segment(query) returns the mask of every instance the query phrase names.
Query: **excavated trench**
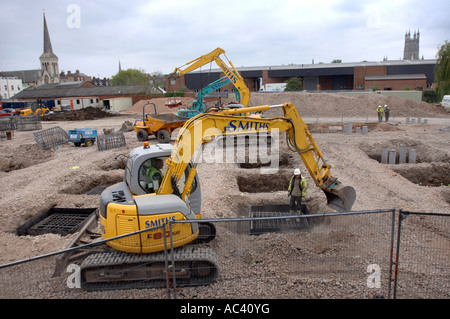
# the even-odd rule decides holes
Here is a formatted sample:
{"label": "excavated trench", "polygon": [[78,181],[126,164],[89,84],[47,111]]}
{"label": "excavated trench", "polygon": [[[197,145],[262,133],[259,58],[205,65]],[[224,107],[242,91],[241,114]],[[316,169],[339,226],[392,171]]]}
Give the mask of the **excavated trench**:
{"label": "excavated trench", "polygon": [[364,151],[369,158],[381,163],[383,147],[389,150],[394,150],[396,155],[395,159],[395,163],[399,163],[400,149],[402,146],[406,148],[406,162],[409,162],[409,153],[413,149],[416,153],[415,163],[425,163],[450,162],[450,157],[447,150],[436,149],[419,141],[407,139],[394,139],[388,140],[382,142],[362,144],[359,145],[360,149]]}
{"label": "excavated trench", "polygon": [[[450,185],[450,157],[446,150],[437,149],[430,146],[414,140],[404,139],[392,139],[381,143],[369,144],[361,144],[360,147],[367,155],[371,159],[388,166],[392,170],[415,184],[422,186],[433,187],[445,186]],[[382,160],[382,149],[386,147],[389,151],[387,159]],[[400,157],[400,148],[402,147],[406,149],[403,160]],[[391,157],[391,151],[395,156]],[[414,153],[409,152],[413,150]],[[415,154],[415,156],[409,157]]]}
{"label": "excavated trench", "polygon": [[91,195],[98,195],[107,187],[122,181],[123,179],[123,171],[118,171],[114,172],[100,174],[95,176],[90,175],[82,176],[78,176],[75,180],[71,181],[70,185],[61,189],[59,193],[63,194],[76,195],[80,195],[84,194]]}
{"label": "excavated trench", "polygon": [[398,173],[413,183],[422,186],[434,187],[445,186],[450,186],[450,163],[430,163],[432,164],[420,165],[412,165],[407,164],[399,165],[390,165],[391,169]]}
{"label": "excavated trench", "polygon": [[14,149],[5,151],[0,148],[0,152],[3,154],[0,158],[0,171],[5,172],[9,172],[34,166],[45,162],[51,160],[54,156],[54,150],[45,150],[41,149],[39,145],[35,144],[27,144],[25,145],[14,146]]}
{"label": "excavated trench", "polygon": [[287,190],[288,186],[289,180],[293,173],[291,169],[280,169],[276,175],[276,179],[271,175],[266,175],[258,173],[250,173],[240,174],[237,178],[237,182],[238,188],[240,192],[253,193],[263,193]]}

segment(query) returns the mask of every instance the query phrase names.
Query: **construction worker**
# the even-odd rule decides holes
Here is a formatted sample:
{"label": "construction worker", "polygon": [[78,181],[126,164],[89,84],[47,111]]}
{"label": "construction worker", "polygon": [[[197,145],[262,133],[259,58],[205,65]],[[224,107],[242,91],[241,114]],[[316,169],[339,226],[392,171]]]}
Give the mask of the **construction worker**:
{"label": "construction worker", "polygon": [[155,159],[154,160],[154,166],[150,167],[147,174],[150,179],[152,183],[153,192],[157,192],[161,184],[163,177],[161,170],[162,169],[164,164],[162,159],[157,158]]}
{"label": "construction worker", "polygon": [[306,196],[307,186],[307,182],[305,178],[301,174],[300,169],[296,168],[294,171],[294,175],[290,178],[288,190],[288,197],[290,197],[290,214],[295,214],[295,211],[300,212],[301,210],[301,204],[302,198]]}
{"label": "construction worker", "polygon": [[385,121],[388,122],[390,114],[390,108],[386,105],[384,105],[384,111],[385,117]]}
{"label": "construction worker", "polygon": [[382,106],[380,104],[377,109],[378,119],[379,122],[382,122],[383,120],[384,110]]}

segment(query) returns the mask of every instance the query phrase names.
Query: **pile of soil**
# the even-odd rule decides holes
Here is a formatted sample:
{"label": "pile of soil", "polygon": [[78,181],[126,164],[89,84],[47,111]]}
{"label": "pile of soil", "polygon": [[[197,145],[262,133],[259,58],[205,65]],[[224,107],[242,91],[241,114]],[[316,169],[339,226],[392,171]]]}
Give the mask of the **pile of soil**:
{"label": "pile of soil", "polygon": [[281,103],[291,103],[297,107],[302,117],[307,116],[366,116],[377,117],[376,108],[380,105],[388,105],[391,110],[391,117],[437,117],[450,115],[438,104],[435,105],[394,96],[387,97],[376,93],[365,93],[358,96],[352,96],[339,93],[327,93],[289,92],[281,92],[277,93],[252,93],[250,101],[250,106],[264,105],[266,104],[273,105]]}
{"label": "pile of soil", "polygon": [[74,121],[91,120],[109,117],[114,117],[119,115],[117,114],[111,113],[98,108],[92,107],[88,107],[82,109],[76,110],[72,110],[67,112],[55,113],[46,115],[42,117],[42,121]]}
{"label": "pile of soil", "polygon": [[[282,103],[291,103],[297,107],[302,117],[315,116],[366,116],[377,117],[376,108],[380,105],[388,105],[391,110],[391,117],[421,117],[425,118],[430,117],[448,116],[449,114],[438,104],[430,104],[423,101],[419,102],[394,96],[387,97],[376,93],[365,93],[358,96],[352,96],[339,93],[320,93],[298,92],[287,92],[265,93],[251,92],[251,97],[249,102],[249,106],[270,105],[274,105]],[[142,107],[147,102],[155,104],[157,113],[176,113],[179,108],[188,108],[195,99],[190,97],[177,97],[175,98],[155,98],[147,100],[142,100],[136,103],[128,110],[121,113],[128,114],[142,114]],[[180,107],[170,108],[165,104],[173,100],[177,100],[181,102]],[[223,104],[236,103],[235,99],[231,98],[223,98],[219,101]],[[146,113],[154,114],[154,106],[149,104],[146,108]],[[208,106],[217,103],[211,101]]]}

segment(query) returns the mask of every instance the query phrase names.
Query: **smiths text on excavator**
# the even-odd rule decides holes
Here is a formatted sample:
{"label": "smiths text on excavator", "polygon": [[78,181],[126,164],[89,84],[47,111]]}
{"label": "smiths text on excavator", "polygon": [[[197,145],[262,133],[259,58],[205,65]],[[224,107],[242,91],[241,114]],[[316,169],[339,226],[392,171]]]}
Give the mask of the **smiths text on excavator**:
{"label": "smiths text on excavator", "polygon": [[[345,186],[335,177],[331,176],[331,166],[326,163],[321,152],[295,106],[289,103],[284,103],[279,105],[247,107],[237,109],[232,107],[200,114],[188,120],[181,129],[173,146],[169,145],[156,145],[140,147],[131,151],[125,169],[124,181],[108,188],[101,195],[99,214],[103,239],[120,237],[107,243],[113,250],[99,255],[92,255],[85,259],[81,267],[82,286],[87,289],[115,288],[120,287],[123,283],[138,282],[148,286],[160,284],[165,274],[163,250],[167,247],[175,251],[175,262],[177,270],[177,285],[203,285],[211,283],[217,276],[219,267],[217,254],[209,248],[189,246],[188,243],[197,242],[201,236],[205,242],[215,238],[215,228],[209,223],[202,222],[201,215],[200,182],[197,175],[196,162],[191,160],[195,151],[216,136],[265,132],[277,130],[285,132],[291,148],[298,153],[315,183],[326,195],[328,205],[338,211],[350,211],[356,197],[356,191],[350,186]],[[191,222],[175,223],[168,234],[148,227],[178,220]],[[282,107],[283,116],[265,118],[257,114],[274,107]],[[162,158],[166,161],[162,179],[158,180],[154,168]],[[122,237],[137,231],[144,231],[132,236]],[[165,239],[168,235],[172,240]]]}

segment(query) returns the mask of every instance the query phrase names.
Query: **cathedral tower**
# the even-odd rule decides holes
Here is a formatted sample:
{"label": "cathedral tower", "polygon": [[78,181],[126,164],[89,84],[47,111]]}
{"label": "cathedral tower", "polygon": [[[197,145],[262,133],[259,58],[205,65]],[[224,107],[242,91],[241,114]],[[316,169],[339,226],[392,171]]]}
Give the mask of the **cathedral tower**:
{"label": "cathedral tower", "polygon": [[404,51],[403,60],[419,60],[419,42],[420,34],[418,30],[417,33],[414,30],[413,38],[411,38],[411,34],[409,30],[405,35],[405,40]]}

